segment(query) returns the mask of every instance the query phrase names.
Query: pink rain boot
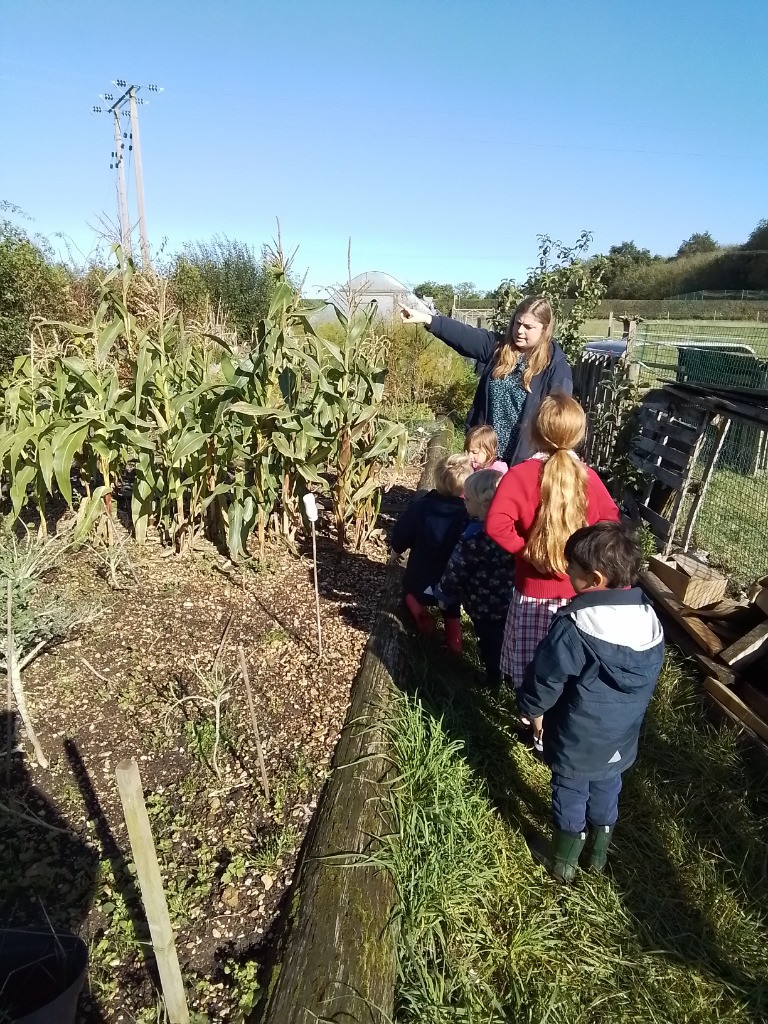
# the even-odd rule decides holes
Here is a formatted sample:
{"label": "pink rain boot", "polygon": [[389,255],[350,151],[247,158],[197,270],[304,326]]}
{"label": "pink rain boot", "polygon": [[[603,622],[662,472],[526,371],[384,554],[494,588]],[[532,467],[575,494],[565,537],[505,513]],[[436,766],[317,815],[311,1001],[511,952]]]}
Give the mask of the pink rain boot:
{"label": "pink rain boot", "polygon": [[426,634],[431,634],[434,629],[434,622],[427,608],[412,594],[406,594],[404,600],[406,606],[415,620],[416,627],[419,632]]}
{"label": "pink rain boot", "polygon": [[457,654],[461,654],[462,644],[462,632],[460,619],[456,618],[447,618],[445,621],[445,632],[446,644],[450,652]]}

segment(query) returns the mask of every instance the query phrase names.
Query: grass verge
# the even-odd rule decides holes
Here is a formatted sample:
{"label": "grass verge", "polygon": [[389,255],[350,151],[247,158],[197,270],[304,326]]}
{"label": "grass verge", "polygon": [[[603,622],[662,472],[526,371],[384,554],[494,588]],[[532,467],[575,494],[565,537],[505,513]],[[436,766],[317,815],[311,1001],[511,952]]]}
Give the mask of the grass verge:
{"label": "grass verge", "polygon": [[530,859],[524,838],[529,831],[548,831],[548,772],[516,737],[509,697],[492,698],[471,687],[472,669],[414,641],[408,690],[399,700],[391,734],[399,779],[391,794],[398,826],[385,851],[398,885],[400,938],[397,1024],[522,1022],[556,1024],[752,1022],[768,1019],[768,880],[766,876],[768,777],[752,760],[736,730],[709,722],[690,671],[674,655],[669,657],[646,724],[639,763],[627,774],[610,873],[601,879],[582,876],[572,890],[559,887]]}

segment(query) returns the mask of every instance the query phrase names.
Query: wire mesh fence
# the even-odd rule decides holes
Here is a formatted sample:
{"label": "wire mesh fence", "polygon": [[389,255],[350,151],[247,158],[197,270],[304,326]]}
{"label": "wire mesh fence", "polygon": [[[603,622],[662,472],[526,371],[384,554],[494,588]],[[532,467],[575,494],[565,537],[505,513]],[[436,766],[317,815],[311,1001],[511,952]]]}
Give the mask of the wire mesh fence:
{"label": "wire mesh fence", "polygon": [[[700,506],[691,538],[691,547],[706,553],[710,563],[724,571],[740,588],[745,589],[757,578],[768,574],[768,476],[765,471],[765,447],[766,433],[753,425],[731,419]],[[715,427],[709,427],[704,445],[692,469],[690,497],[686,497],[680,522],[685,522],[687,508],[704,485],[707,468],[715,441]],[[755,466],[759,461],[762,469]]]}
{"label": "wire mesh fence", "polygon": [[640,366],[640,383],[650,385],[665,383],[685,382],[763,390],[768,389],[768,326],[755,323],[744,325],[694,325],[671,322],[646,322],[638,325],[632,357]]}
{"label": "wire mesh fence", "polygon": [[[717,340],[682,330],[683,325],[672,325],[663,333],[653,325],[641,325],[629,359],[614,352],[585,352],[574,370],[575,393],[587,411],[590,426],[586,457],[592,464],[610,469],[622,455],[619,445],[622,421],[636,399],[628,401],[627,384],[634,381],[644,389],[666,385],[696,385],[699,391],[683,388],[691,423],[701,424],[702,409],[710,410],[710,425],[705,428],[704,444],[696,446],[693,464],[687,464],[682,451],[676,451],[674,437],[669,442],[679,471],[685,478],[684,499],[670,542],[705,552],[711,564],[722,569],[742,589],[757,578],[768,574],[768,333],[752,326],[747,334],[725,339],[721,328]],[[684,529],[695,503],[693,529],[683,538]],[[657,460],[656,448],[648,457]]]}

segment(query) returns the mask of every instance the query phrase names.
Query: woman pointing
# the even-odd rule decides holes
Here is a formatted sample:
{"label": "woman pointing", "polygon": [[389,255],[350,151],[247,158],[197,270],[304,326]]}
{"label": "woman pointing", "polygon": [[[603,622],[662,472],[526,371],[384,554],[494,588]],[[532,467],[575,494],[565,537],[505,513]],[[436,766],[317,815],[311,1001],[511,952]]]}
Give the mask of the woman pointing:
{"label": "woman pointing", "polygon": [[504,335],[467,325],[451,318],[410,309],[401,303],[401,316],[404,323],[422,323],[428,331],[445,342],[461,355],[476,361],[480,379],[466,423],[468,429],[479,424],[488,424],[494,428],[499,438],[498,456],[511,467],[534,454],[530,438],[530,429],[542,399],[553,393],[570,395],[572,391],[572,374],[563,351],[553,338],[554,316],[549,300],[541,297],[529,297],[520,302]]}

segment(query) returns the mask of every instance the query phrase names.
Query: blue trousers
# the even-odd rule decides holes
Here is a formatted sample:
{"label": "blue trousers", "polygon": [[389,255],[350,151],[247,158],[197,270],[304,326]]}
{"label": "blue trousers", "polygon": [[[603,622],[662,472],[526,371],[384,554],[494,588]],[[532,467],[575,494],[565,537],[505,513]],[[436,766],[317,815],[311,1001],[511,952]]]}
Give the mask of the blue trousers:
{"label": "blue trousers", "polygon": [[552,772],[552,800],[553,820],[556,828],[571,833],[583,832],[587,825],[595,827],[615,824],[618,817],[618,799],[622,786],[622,778],[620,774],[608,779],[592,781],[571,778]]}
{"label": "blue trousers", "polygon": [[501,682],[500,662],[506,622],[504,619],[496,620],[479,620],[472,620],[477,640],[478,648],[486,670],[488,682],[497,685]]}

